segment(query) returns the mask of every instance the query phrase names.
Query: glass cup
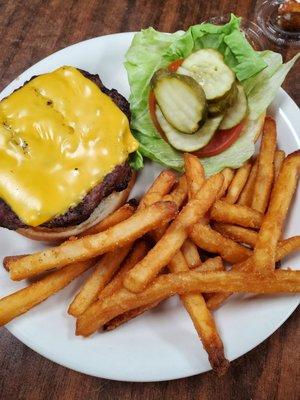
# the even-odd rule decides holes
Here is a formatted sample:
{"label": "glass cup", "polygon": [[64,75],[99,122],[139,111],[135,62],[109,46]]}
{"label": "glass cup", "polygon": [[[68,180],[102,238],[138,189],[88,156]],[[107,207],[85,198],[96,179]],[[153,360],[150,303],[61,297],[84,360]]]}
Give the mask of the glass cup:
{"label": "glass cup", "polygon": [[295,47],[300,46],[300,0],[294,0],[287,1],[281,0],[268,0],[262,2],[257,8],[257,23],[267,37],[278,45],[281,46],[286,46]]}

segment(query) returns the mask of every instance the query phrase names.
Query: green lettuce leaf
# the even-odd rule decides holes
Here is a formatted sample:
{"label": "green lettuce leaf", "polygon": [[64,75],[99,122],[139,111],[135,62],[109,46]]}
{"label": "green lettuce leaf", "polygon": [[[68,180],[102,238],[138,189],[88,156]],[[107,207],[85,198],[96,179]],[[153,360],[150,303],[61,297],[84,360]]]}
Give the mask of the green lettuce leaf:
{"label": "green lettuce leaf", "polygon": [[[240,19],[232,14],[230,22],[222,26],[205,23],[190,27],[186,32],[180,31],[173,34],[162,33],[150,28],[143,30],[135,35],[126,56],[125,66],[131,90],[130,99],[132,118],[132,132],[140,143],[139,154],[135,156],[133,164],[135,168],[141,168],[143,164],[141,158],[143,156],[150,158],[163,165],[179,171],[183,170],[183,163],[182,154],[176,150],[163,140],[152,123],[148,108],[149,86],[153,74],[160,68],[164,68],[173,61],[187,56],[201,48],[214,48],[223,54],[225,62],[235,73],[237,78],[245,88],[249,107],[249,118],[256,120],[263,114],[275,96],[286,75],[296,60],[297,56],[287,64],[282,64],[282,59],[279,54],[269,51],[258,52],[253,49],[240,30]],[[250,134],[246,137],[242,137],[227,150],[220,155],[201,160],[208,175],[220,170],[225,167],[237,168],[254,153],[253,139]]]}
{"label": "green lettuce leaf", "polygon": [[137,170],[138,170],[144,167],[143,157],[139,150],[138,150],[131,154],[130,153],[129,159],[129,163],[132,169]]}
{"label": "green lettuce leaf", "polygon": [[268,67],[260,73],[255,77],[256,82],[250,91],[247,95],[249,114],[249,119],[255,119],[263,112],[264,112],[271,103],[275,97],[279,87],[281,86],[284,80],[288,73],[300,56],[300,52],[291,59],[291,60],[284,64],[279,64],[276,69],[276,62],[268,63]]}

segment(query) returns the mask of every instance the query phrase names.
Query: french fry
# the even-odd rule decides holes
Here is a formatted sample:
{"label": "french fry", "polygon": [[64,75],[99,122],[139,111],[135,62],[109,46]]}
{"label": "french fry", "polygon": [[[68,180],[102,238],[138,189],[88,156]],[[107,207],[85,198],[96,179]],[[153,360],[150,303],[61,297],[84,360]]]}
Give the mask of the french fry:
{"label": "french fry", "polygon": [[[188,199],[190,200],[196,198],[197,194],[201,189],[205,181],[205,174],[204,170],[197,157],[192,155],[188,153],[185,153],[184,156],[185,169],[185,173],[187,178],[188,194]],[[204,216],[198,221],[204,223],[208,223],[208,219],[207,216]],[[224,174],[223,177],[225,180]]]}
{"label": "french fry", "polygon": [[248,161],[237,170],[230,184],[226,195],[222,200],[228,203],[232,204],[236,203],[238,199],[240,194],[246,183],[251,170],[252,164]]}
{"label": "french fry", "polygon": [[295,192],[300,170],[300,151],[298,150],[287,157],[284,161],[276,182],[272,191],[269,207],[267,212],[263,220],[258,236],[254,250],[253,259],[256,271],[265,272],[271,272],[275,267],[276,250],[278,241],[280,238],[285,220],[293,197]]}
{"label": "french fry", "polygon": [[217,257],[210,258],[208,259],[202,264],[198,267],[193,270],[193,271],[205,273],[203,272],[211,272],[224,271],[225,269],[223,262],[221,257],[217,256]]}
{"label": "french fry", "polygon": [[258,160],[256,160],[253,164],[247,181],[243,189],[237,202],[237,204],[238,204],[250,207],[252,203],[253,193],[255,183],[257,174],[258,166]]}
{"label": "french fry", "polygon": [[[228,361],[225,359],[223,345],[216,328],[213,317],[208,310],[204,299],[201,294],[188,294],[181,296],[181,300],[186,309],[191,317],[197,332],[202,341],[204,347],[207,351],[212,366],[219,374],[223,374],[228,366]],[[170,271],[176,272],[189,270],[189,265],[184,257],[189,260],[191,266],[195,267],[200,265],[201,261],[196,247],[188,238],[183,245],[183,250],[185,256],[179,250],[175,255],[169,264]],[[193,186],[193,190],[190,194],[191,197],[195,197],[204,183],[204,171],[197,158],[187,156],[186,158],[190,164],[186,167],[186,172],[188,176],[187,181]],[[159,303],[159,301],[152,304],[137,308],[117,317],[105,328],[109,330],[113,329],[118,326],[154,307]]]}
{"label": "french fry", "polygon": [[112,278],[129,252],[131,245],[125,247],[116,249],[115,251],[106,254],[96,263],[95,268],[93,272],[87,279],[78,292],[70,305],[68,311],[69,314],[77,317],[83,313],[97,298],[98,292],[104,288],[105,286]]}
{"label": "french fry", "polygon": [[276,125],[274,120],[270,117],[266,117],[264,124],[261,144],[260,151],[258,158],[258,169],[254,187],[253,196],[251,207],[256,210],[262,213],[266,211],[268,204],[272,187],[274,176],[274,159],[276,148]]}
{"label": "french fry", "polygon": [[131,216],[134,212],[136,208],[135,206],[129,203],[126,203],[121,207],[94,226],[80,234],[78,237],[81,237],[94,234],[99,233],[106,230],[112,226],[116,225],[120,222],[125,220]]}
{"label": "french fry", "polygon": [[190,233],[190,237],[197,246],[209,252],[214,253],[220,254],[223,259],[231,263],[237,263],[243,261],[251,256],[252,252],[248,249],[228,238],[215,231],[207,225],[199,224],[195,224],[191,229]]}
{"label": "french fry", "polygon": [[156,228],[161,224],[165,223],[172,219],[176,215],[177,209],[176,205],[171,202],[157,202],[151,206],[137,212],[132,216],[107,230],[94,235],[90,235],[73,241],[68,241],[59,246],[48,249],[9,263],[10,273],[10,277],[14,280],[19,280],[24,279],[54,268],[59,269],[66,265],[74,262],[81,261],[98,256],[110,251],[114,251],[116,248],[128,245],[146,233]]}
{"label": "french fry", "polygon": [[[300,248],[300,236],[296,236],[284,240],[278,244],[276,252],[276,262],[281,260],[292,253]],[[209,309],[213,310],[219,307],[230,297],[232,293],[217,293],[212,295],[207,302]],[[233,265],[232,268],[233,271],[238,271],[251,272],[253,268],[253,257],[249,257],[248,259],[243,262]]]}
{"label": "french fry", "polygon": [[161,302],[160,300],[159,300],[155,302],[147,305],[136,308],[119,315],[108,322],[108,323],[103,326],[103,330],[106,331],[111,331],[126,323],[150,310],[151,310],[158,306]]}
{"label": "french fry", "polygon": [[189,314],[192,320],[196,330],[201,339],[204,348],[208,355],[210,363],[213,368],[220,376],[225,374],[229,366],[229,361],[225,358],[223,344],[217,330],[213,316],[207,307],[203,296],[195,293],[180,294],[181,300]]}
{"label": "french fry", "polygon": [[263,214],[258,211],[254,210],[249,207],[238,204],[230,204],[220,200],[216,201],[211,209],[211,219],[220,222],[238,225],[248,228],[259,228],[261,225],[263,217]]}
{"label": "french fry", "polygon": [[[163,197],[163,201],[170,201],[174,202],[177,206],[178,210],[180,209],[185,202],[186,199],[188,194],[187,193],[187,183],[185,175],[182,175],[179,179],[177,186],[175,187],[171,193],[166,195]],[[161,238],[163,234],[166,230],[169,224],[168,223],[164,224],[163,224],[152,233],[152,235],[156,241]]]}
{"label": "french fry", "polygon": [[[187,294],[181,296],[181,301],[188,312],[194,324],[196,330],[208,354],[212,366],[219,374],[223,374],[229,365],[224,355],[224,351],[222,342],[218,334],[212,315],[208,310],[204,299],[201,294]],[[187,163],[186,168],[188,187],[193,186],[190,195],[190,200],[196,198],[205,180],[204,175],[204,171],[197,158],[186,155],[185,159]],[[189,266],[181,251],[178,251],[169,263],[169,268],[171,272],[189,271]],[[183,249],[192,266],[198,266],[201,261],[198,252],[193,243],[189,241],[185,241]],[[157,304],[151,304],[130,311],[128,315],[119,316],[118,320],[113,322],[113,326],[120,324],[141,314],[147,310],[155,306]],[[219,179],[219,186],[221,186],[223,179]]]}
{"label": "french fry", "polygon": [[[208,354],[209,360],[214,370],[220,375],[224,374],[227,369],[229,364],[224,355],[223,344],[217,330],[213,317],[207,307],[203,296],[199,293],[188,293],[184,294],[180,294],[180,298],[182,303],[192,319],[194,326],[201,340],[204,347]],[[168,267],[171,273],[188,272],[189,270],[189,265],[181,259],[183,257],[181,252],[179,250],[169,263]]]}
{"label": "french fry", "polygon": [[8,256],[4,257],[3,261],[3,265],[6,270],[9,271],[9,266],[12,261],[15,261],[24,257],[28,255],[29,254],[21,254],[23,255]]}
{"label": "french fry", "polygon": [[237,293],[241,292],[262,294],[273,293],[295,293],[300,291],[300,271],[279,270],[274,272],[269,276],[262,276],[258,274],[249,274],[246,272],[213,272],[201,273],[193,271],[185,272],[181,273],[161,275],[146,289],[140,293],[133,293],[124,288],[105,299],[102,302],[98,301],[92,304],[85,313],[78,318],[76,328],[76,335],[89,336],[99,328],[118,315],[135,308],[150,304],[162,299],[167,298],[177,293],[182,295],[191,292],[201,292],[228,291]]}
{"label": "french fry", "polygon": [[275,261],[277,262],[281,260],[295,251],[299,249],[300,249],[300,236],[294,236],[279,242],[276,251],[276,257]]}
{"label": "french fry", "polygon": [[181,250],[184,256],[189,267],[189,268],[193,269],[196,268],[202,264],[197,247],[190,239],[186,239],[181,248]]}
{"label": "french fry", "polygon": [[217,199],[219,199],[223,197],[226,193],[229,186],[234,176],[234,174],[233,170],[229,168],[225,168],[222,172],[224,179],[222,187],[217,197]]}
{"label": "french fry", "polygon": [[188,186],[188,195],[189,199],[195,198],[197,194],[203,185],[205,181],[205,175],[204,170],[198,158],[189,153],[185,153],[184,156],[185,172],[187,180]]}
{"label": "french fry", "polygon": [[102,289],[98,293],[98,298],[100,299],[109,296],[116,291],[123,287],[123,280],[128,271],[148,253],[149,247],[145,240],[140,240],[139,242],[135,243],[132,250],[130,254],[123,264],[118,272],[110,282]]}
{"label": "french fry", "polygon": [[253,230],[246,228],[234,225],[215,222],[212,225],[213,229],[220,233],[224,236],[229,238],[237,242],[246,244],[253,248],[255,246],[258,233]]}
{"label": "french fry", "polygon": [[187,197],[188,193],[186,176],[182,175],[179,179],[177,184],[175,187],[172,191],[172,192],[164,196],[162,200],[165,201],[173,201],[177,205],[178,209],[183,205]]}
{"label": "french fry", "polygon": [[73,280],[92,266],[96,262],[93,260],[87,260],[85,261],[70,265],[60,270],[51,273],[42,279],[24,288],[1,299],[0,300],[0,324],[1,326],[6,324],[15,318],[25,313],[38,304],[39,304],[54,294],[68,285]]}
{"label": "french fry", "polygon": [[175,173],[169,170],[164,170],[160,174],[154,181],[150,187],[144,195],[141,200],[138,209],[142,209],[159,201],[161,201],[163,196],[169,193],[172,188],[177,180]]}
{"label": "french fry", "polygon": [[129,290],[136,292],[142,291],[170,261],[175,254],[181,247],[188,235],[187,228],[197,222],[207,211],[211,206],[221,188],[223,181],[223,176],[219,174],[208,179],[201,190],[201,195],[197,193],[197,198],[190,200],[178,215],[168,228],[164,235],[148,253],[143,260],[138,263],[134,268],[130,270],[124,280],[124,286]]}
{"label": "french fry", "polygon": [[[157,302],[144,306],[131,310],[116,317],[103,326],[104,331],[109,331],[113,330],[134,318],[135,318],[148,311],[156,307],[162,302],[157,300]],[[207,260],[199,267],[194,269],[194,271],[201,272],[224,271],[224,266],[220,257],[216,257]]]}
{"label": "french fry", "polygon": [[[204,299],[201,294],[186,294],[181,296],[181,300],[192,320],[196,330],[208,354],[209,359],[212,366],[219,374],[223,374],[227,369],[229,364],[224,355],[224,351],[222,342],[218,334],[216,326],[213,317],[207,307]],[[200,265],[201,261],[196,246],[190,240],[186,239],[182,246],[182,252],[178,251],[170,261],[168,267],[171,272],[176,272],[189,271],[189,267],[195,267]],[[203,166],[199,162],[198,158],[185,154],[185,168],[189,192],[189,200],[196,198],[205,181]],[[120,316],[113,320],[110,326],[111,329],[143,313],[156,306],[159,301],[153,304],[149,304],[130,311]]]}
{"label": "french fry", "polygon": [[[199,267],[194,269],[194,271],[201,272],[226,271],[224,264],[221,257],[217,256],[218,257],[211,258],[207,260],[206,261],[203,265]],[[209,298],[215,294],[216,293],[203,293],[203,296],[206,302]]]}
{"label": "french fry", "polygon": [[[70,305],[68,311],[69,314],[75,317],[83,313],[92,302],[97,299],[98,291],[104,287],[119,267],[125,257],[130,249],[130,245],[126,247],[118,249],[111,253],[106,254],[95,264],[93,273],[88,278],[82,286]],[[127,203],[93,227],[81,235],[82,236],[89,234],[97,233],[107,229],[132,216],[136,208],[134,205]]]}
{"label": "french fry", "polygon": [[274,160],[274,180],[275,182],[277,178],[281,168],[283,162],[285,158],[285,152],[282,150],[276,150]]}
{"label": "french fry", "polygon": [[[125,323],[156,307],[162,301],[157,301],[157,302],[131,310],[120,315],[116,317],[103,326],[104,331],[110,331],[115,329],[121,325]],[[201,272],[211,272],[224,271],[224,266],[221,257],[214,257],[216,258],[211,258],[207,260],[200,266],[194,269],[194,271]],[[121,287],[117,288],[120,289]]]}

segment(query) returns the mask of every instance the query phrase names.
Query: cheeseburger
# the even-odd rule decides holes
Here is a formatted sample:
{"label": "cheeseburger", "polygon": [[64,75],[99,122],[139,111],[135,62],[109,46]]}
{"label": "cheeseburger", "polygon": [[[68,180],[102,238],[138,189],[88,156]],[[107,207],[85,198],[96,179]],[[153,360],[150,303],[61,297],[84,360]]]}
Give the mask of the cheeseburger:
{"label": "cheeseburger", "polygon": [[93,75],[69,66],[64,66],[54,71],[33,78],[0,102],[0,225],[34,239],[54,241],[77,235],[97,223],[125,202],[134,180],[134,175],[128,161],[129,155],[137,150],[138,144],[132,135],[129,126],[130,114],[128,101],[115,90],[106,89],[97,75]]}

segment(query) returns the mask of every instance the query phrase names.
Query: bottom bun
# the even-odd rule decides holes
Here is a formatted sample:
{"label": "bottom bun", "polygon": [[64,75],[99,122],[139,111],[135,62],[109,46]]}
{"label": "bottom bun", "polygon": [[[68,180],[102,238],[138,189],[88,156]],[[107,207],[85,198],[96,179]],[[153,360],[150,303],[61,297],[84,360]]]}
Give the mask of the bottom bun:
{"label": "bottom bun", "polygon": [[114,192],[102,200],[98,206],[94,210],[88,219],[84,221],[80,224],[75,226],[69,226],[65,228],[53,228],[39,227],[21,228],[17,229],[17,232],[26,237],[37,241],[54,242],[60,242],[65,240],[72,236],[76,236],[90,228],[98,223],[124,204],[127,200],[136,179],[136,175],[134,172],[130,181],[126,189],[120,192]]}

